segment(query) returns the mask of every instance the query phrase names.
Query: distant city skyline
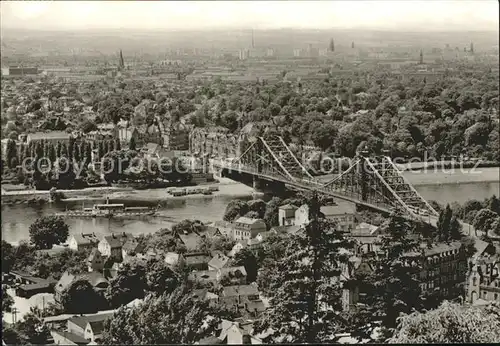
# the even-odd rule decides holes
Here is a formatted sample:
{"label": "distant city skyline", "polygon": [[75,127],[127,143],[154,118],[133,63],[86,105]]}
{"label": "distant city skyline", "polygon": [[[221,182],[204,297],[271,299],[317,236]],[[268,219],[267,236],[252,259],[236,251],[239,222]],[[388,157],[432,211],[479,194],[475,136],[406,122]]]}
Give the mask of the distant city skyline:
{"label": "distant city skyline", "polygon": [[497,0],[409,1],[232,1],[209,2],[185,1],[180,2],[168,1],[6,1],[0,3],[2,28],[53,30],[111,29],[184,30],[251,27],[257,29],[268,29],[285,27],[326,29],[331,28],[430,31],[464,31],[498,31],[499,21],[498,15],[499,5]]}

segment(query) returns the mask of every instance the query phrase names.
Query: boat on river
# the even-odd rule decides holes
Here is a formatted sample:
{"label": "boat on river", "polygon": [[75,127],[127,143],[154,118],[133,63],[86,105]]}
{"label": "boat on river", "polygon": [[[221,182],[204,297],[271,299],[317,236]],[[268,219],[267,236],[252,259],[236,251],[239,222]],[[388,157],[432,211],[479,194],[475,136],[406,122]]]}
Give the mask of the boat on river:
{"label": "boat on river", "polygon": [[123,204],[119,203],[111,204],[108,199],[106,204],[94,204],[92,208],[87,208],[83,207],[81,210],[71,210],[55,214],[63,217],[92,218],[135,218],[147,216],[152,216],[158,211],[154,208],[146,207],[127,207]]}

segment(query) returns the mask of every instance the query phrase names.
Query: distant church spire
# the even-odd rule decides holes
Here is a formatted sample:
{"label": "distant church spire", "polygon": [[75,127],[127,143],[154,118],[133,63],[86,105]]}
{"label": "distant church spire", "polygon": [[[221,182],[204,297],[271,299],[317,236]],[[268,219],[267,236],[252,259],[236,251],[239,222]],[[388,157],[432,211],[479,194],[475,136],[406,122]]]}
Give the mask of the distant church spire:
{"label": "distant church spire", "polygon": [[355,48],[355,44],[354,41],[352,41],[351,46],[352,49]]}
{"label": "distant church spire", "polygon": [[419,63],[422,64],[423,64],[423,52],[424,51],[420,50],[420,56]]}
{"label": "distant church spire", "polygon": [[329,51],[334,52],[335,50],[334,41],[332,37],[329,44]]}
{"label": "distant church spire", "polygon": [[124,62],[122,51],[120,48],[119,59],[119,68],[122,69],[125,67]]}
{"label": "distant church spire", "polygon": [[472,41],[470,44],[470,52],[473,53],[474,53],[474,46]]}
{"label": "distant church spire", "polygon": [[254,31],[252,28],[252,48],[255,48],[254,39]]}

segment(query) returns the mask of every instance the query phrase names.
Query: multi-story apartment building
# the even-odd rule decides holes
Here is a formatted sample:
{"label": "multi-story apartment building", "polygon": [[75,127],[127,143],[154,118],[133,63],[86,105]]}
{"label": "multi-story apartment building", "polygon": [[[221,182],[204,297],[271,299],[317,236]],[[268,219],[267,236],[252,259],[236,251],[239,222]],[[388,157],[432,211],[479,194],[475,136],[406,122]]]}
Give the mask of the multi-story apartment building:
{"label": "multi-story apartment building", "polygon": [[421,291],[428,293],[435,293],[438,299],[452,299],[463,296],[467,273],[467,258],[464,245],[459,241],[455,241],[448,244],[442,243],[428,249],[426,245],[422,244],[424,258],[423,269],[420,273]]}
{"label": "multi-story apartment building", "polygon": [[[437,302],[445,299],[450,300],[463,296],[467,273],[467,258],[464,245],[458,241],[447,244],[443,243],[435,245],[431,248],[427,248],[427,244],[421,244],[421,251],[412,253],[407,253],[406,256],[410,261],[412,256],[419,256],[423,254],[421,265],[422,268],[418,275],[421,291],[430,296]],[[374,254],[371,258],[361,255],[361,257],[353,256],[343,270],[341,279],[351,283],[345,287],[343,291],[343,305],[345,310],[354,309],[359,303],[363,303],[363,296],[370,292],[363,292],[362,283],[351,282],[357,273],[370,274],[373,270],[378,257]]]}
{"label": "multi-story apartment building", "polygon": [[238,138],[234,135],[227,132],[227,129],[217,128],[204,129],[196,128],[190,133],[189,146],[191,153],[205,154],[206,153],[219,157],[236,157],[238,149]]}
{"label": "multi-story apartment building", "polygon": [[163,129],[163,143],[164,147],[170,150],[178,150],[182,151],[185,150],[189,150],[190,140],[190,128],[186,125],[179,122],[167,124]]}

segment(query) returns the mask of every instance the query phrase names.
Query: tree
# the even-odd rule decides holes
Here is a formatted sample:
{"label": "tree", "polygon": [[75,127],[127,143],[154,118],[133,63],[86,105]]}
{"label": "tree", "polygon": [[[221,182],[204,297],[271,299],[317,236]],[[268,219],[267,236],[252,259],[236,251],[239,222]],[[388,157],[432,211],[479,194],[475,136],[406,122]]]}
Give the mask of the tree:
{"label": "tree", "polygon": [[267,204],[264,216],[264,220],[269,228],[280,225],[279,224],[278,215],[278,210],[282,203],[282,199],[278,197],[273,197]]}
{"label": "tree", "polygon": [[7,144],[5,156],[8,168],[15,168],[14,161],[15,159],[18,163],[17,151],[17,147],[15,141],[11,139],[7,140]]}
{"label": "tree", "polygon": [[2,259],[1,263],[2,269],[2,273],[9,273],[15,261],[15,251],[16,249],[9,243],[4,240],[2,240],[1,247],[1,251]]}
{"label": "tree", "polygon": [[23,319],[15,328],[22,341],[21,344],[47,344],[50,337],[50,333],[46,325],[44,325],[42,320],[31,310],[30,312],[23,317]]}
{"label": "tree", "polygon": [[107,304],[103,297],[95,291],[91,283],[85,279],[79,279],[71,283],[69,287],[62,292],[61,299],[61,304],[66,313],[73,313],[77,314],[86,313],[93,313],[105,309]]}
{"label": "tree", "polygon": [[320,124],[320,126],[315,126],[311,134],[311,138],[314,144],[320,148],[324,151],[328,149],[334,144],[334,140],[338,131],[336,127],[332,124],[327,122],[326,124]]}
{"label": "tree", "polygon": [[259,213],[256,211],[251,211],[247,212],[244,216],[251,219],[259,219],[260,217]]}
{"label": "tree", "polygon": [[248,248],[243,248],[241,251],[237,252],[234,258],[234,266],[244,266],[247,273],[247,281],[252,282],[256,281],[257,277],[258,269],[258,262],[256,257],[252,251]]}
{"label": "tree", "polygon": [[499,215],[489,209],[484,208],[480,210],[479,210],[475,216],[473,222],[473,226],[478,230],[488,232],[486,231],[490,230],[493,223],[498,216]]}
{"label": "tree", "polygon": [[4,323],[2,323],[2,341],[4,341],[6,345],[20,345],[26,342],[23,340],[21,336],[14,326],[8,326]]}
{"label": "tree", "polygon": [[369,314],[375,319],[382,319],[382,326],[385,332],[389,332],[395,328],[397,319],[401,313],[408,313],[415,309],[420,309],[423,305],[418,278],[421,268],[422,257],[418,241],[409,235],[413,227],[398,214],[394,214],[383,227],[383,233],[380,250],[385,254],[380,260],[373,263],[374,269],[371,273],[362,278],[355,278],[362,283],[359,292],[367,292],[366,301],[362,302],[366,304]]}
{"label": "tree", "polygon": [[493,223],[491,225],[491,229],[493,234],[497,236],[500,236],[500,217],[497,217]]}
{"label": "tree", "polygon": [[264,331],[271,328],[276,332],[263,341],[269,342],[314,343],[326,342],[335,340],[334,334],[338,331],[341,323],[338,314],[340,298],[339,280],[341,264],[347,262],[347,256],[341,253],[340,249],[347,249],[351,247],[350,242],[343,238],[342,232],[336,230],[334,223],[320,217],[320,205],[317,197],[314,193],[308,201],[310,222],[305,227],[304,232],[289,237],[283,255],[278,261],[271,265],[272,269],[265,272],[270,285],[270,308],[265,312],[261,321],[257,322],[256,331]]}
{"label": "tree", "polygon": [[147,287],[148,290],[157,294],[161,294],[165,293],[170,294],[179,284],[179,279],[176,273],[171,270],[166,264],[165,262],[160,260],[161,261],[155,261],[148,263],[148,269],[146,273],[146,277]]}
{"label": "tree", "polygon": [[52,166],[55,164],[57,157],[56,149],[53,143],[49,143],[48,150],[48,159],[49,159]]}
{"label": "tree", "polygon": [[437,235],[438,241],[444,241],[459,240],[462,236],[462,227],[457,218],[454,216],[449,204],[448,204],[444,210],[440,212],[439,218],[437,224],[437,229],[438,233]]}
{"label": "tree", "polygon": [[85,120],[85,121],[81,123],[79,127],[82,132],[84,133],[88,133],[92,131],[96,131],[98,129],[96,123],[88,120]]}
{"label": "tree", "polygon": [[117,275],[110,283],[105,295],[111,307],[116,308],[129,303],[135,299],[140,299],[144,298],[146,287],[146,273],[145,268],[141,263],[135,262],[124,263],[118,271]]}
{"label": "tree", "polygon": [[134,136],[132,136],[129,142],[129,150],[134,150],[135,152],[136,148],[136,140]]}
{"label": "tree", "polygon": [[172,233],[175,234],[185,234],[198,233],[198,234],[203,232],[205,228],[204,224],[200,221],[198,220],[194,220],[184,219],[172,227]]}
{"label": "tree", "polygon": [[483,343],[497,343],[500,338],[500,309],[499,304],[495,302],[483,307],[479,306],[465,306],[445,301],[439,308],[424,312],[416,312],[401,317],[394,335],[389,341],[390,343],[405,344],[437,344],[460,343],[480,344]]}
{"label": "tree", "polygon": [[224,221],[233,221],[239,217],[245,215],[248,211],[248,206],[246,202],[245,201],[237,200],[233,200],[227,205],[223,218]]}
{"label": "tree", "polygon": [[59,140],[56,145],[56,157],[59,158],[62,156],[62,144]]}
{"label": "tree", "polygon": [[263,200],[259,199],[257,200],[252,200],[248,202],[247,203],[249,211],[253,211],[257,213],[258,217],[259,218],[263,218],[265,214],[266,208],[266,204]]}
{"label": "tree", "polygon": [[14,300],[13,299],[7,292],[7,287],[6,285],[2,285],[2,312],[11,312],[11,309],[14,304]]}
{"label": "tree", "polygon": [[29,227],[30,239],[31,243],[38,249],[50,249],[53,245],[60,244],[66,241],[69,234],[69,228],[62,217],[56,216],[44,216],[38,219]]}
{"label": "tree", "polygon": [[106,345],[123,344],[191,344],[205,337],[212,335],[223,317],[229,317],[227,313],[216,308],[209,306],[209,302],[198,299],[194,297],[190,287],[183,283],[171,293],[149,299],[139,306],[134,308],[121,307],[109,320],[105,321],[102,340],[102,344]]}
{"label": "tree", "polygon": [[236,241],[224,235],[225,236],[209,238],[211,237],[203,237],[198,245],[198,249],[202,252],[211,253],[218,251],[225,253],[230,252],[236,243]]}
{"label": "tree", "polygon": [[497,198],[496,195],[494,195],[489,199],[488,204],[488,208],[492,211],[496,213],[500,216],[500,199]]}

